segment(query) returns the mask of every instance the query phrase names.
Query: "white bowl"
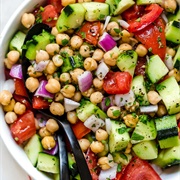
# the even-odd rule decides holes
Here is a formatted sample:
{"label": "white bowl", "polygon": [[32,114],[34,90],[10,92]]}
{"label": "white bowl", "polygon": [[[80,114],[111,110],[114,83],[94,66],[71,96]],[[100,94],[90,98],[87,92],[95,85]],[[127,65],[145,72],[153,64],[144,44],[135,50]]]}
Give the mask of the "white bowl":
{"label": "white bowl", "polygon": [[[8,43],[20,26],[20,20],[23,13],[32,11],[37,4],[41,4],[45,1],[43,0],[25,0],[14,13],[11,17],[4,29],[1,35],[0,40],[0,73],[1,71],[0,80],[0,91],[2,90],[5,79],[4,74],[1,72],[4,72],[3,67],[4,69],[3,60],[4,58],[8,48]],[[50,178],[46,175],[39,171],[34,167],[32,165],[22,148],[16,144],[16,143],[12,137],[9,128],[6,123],[5,123],[3,110],[0,107],[0,128],[2,139],[10,153],[17,162],[33,179],[38,180],[50,180]],[[179,180],[180,178],[180,171],[178,166],[167,169],[166,172],[165,170],[161,176],[163,180]]]}

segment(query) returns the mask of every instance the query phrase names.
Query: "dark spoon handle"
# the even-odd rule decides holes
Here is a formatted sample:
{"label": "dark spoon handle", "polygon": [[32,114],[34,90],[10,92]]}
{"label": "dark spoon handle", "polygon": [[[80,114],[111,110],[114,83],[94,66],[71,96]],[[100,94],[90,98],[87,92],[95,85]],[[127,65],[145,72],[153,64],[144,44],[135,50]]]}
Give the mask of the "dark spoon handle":
{"label": "dark spoon handle", "polygon": [[68,180],[70,179],[69,174],[68,163],[68,159],[66,149],[66,145],[62,134],[59,133],[57,137],[58,141],[59,151],[60,167],[60,179],[64,180]]}

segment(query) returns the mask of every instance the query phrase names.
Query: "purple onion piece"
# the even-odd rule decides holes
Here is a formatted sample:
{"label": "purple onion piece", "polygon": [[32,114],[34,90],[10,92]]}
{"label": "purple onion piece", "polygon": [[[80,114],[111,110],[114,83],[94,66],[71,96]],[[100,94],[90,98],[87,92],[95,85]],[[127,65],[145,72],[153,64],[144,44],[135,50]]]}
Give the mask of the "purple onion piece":
{"label": "purple onion piece", "polygon": [[48,118],[39,113],[38,114],[37,113],[35,117],[38,123],[39,127],[44,127],[45,126],[48,119]]}
{"label": "purple onion piece", "polygon": [[49,62],[49,60],[43,60],[45,61],[41,61],[37,64],[38,63],[33,64],[35,65],[33,66],[35,71],[37,71],[42,72],[44,69],[45,71],[45,69]]}
{"label": "purple onion piece", "polygon": [[17,64],[13,65],[11,69],[9,74],[10,74],[11,77],[15,78],[22,79],[23,75],[22,74],[22,68],[21,64]]}
{"label": "purple onion piece", "polygon": [[103,97],[103,98],[100,104],[101,109],[106,112],[108,108],[114,105],[114,104],[113,100],[114,102],[114,97],[113,96],[109,96],[107,97]]}
{"label": "purple onion piece", "polygon": [[52,155],[56,155],[58,151],[59,147],[58,149],[58,142],[56,140],[56,144],[55,147],[49,150],[42,150],[46,153]]}

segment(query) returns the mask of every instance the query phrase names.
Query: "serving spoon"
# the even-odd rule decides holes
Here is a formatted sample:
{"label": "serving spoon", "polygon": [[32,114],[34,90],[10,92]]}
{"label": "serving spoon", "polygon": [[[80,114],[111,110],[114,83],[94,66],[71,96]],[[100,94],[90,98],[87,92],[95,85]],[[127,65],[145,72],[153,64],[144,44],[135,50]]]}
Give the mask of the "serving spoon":
{"label": "serving spoon", "polygon": [[[83,154],[78,142],[73,132],[69,122],[67,120],[65,116],[66,115],[60,116],[56,116],[51,113],[48,109],[42,109],[37,111],[43,114],[47,117],[51,118],[57,121],[58,123],[63,129],[66,135],[70,145],[75,158],[79,173],[82,180],[92,180],[92,178],[90,172]],[[66,146],[62,135],[58,135],[59,146],[60,160],[60,179],[63,180],[69,180],[69,175],[67,157]],[[42,33],[43,29],[44,30],[50,33],[51,29],[48,25],[42,23],[38,23],[33,26],[27,33],[24,41],[24,45],[25,45],[27,41],[31,40],[34,35],[38,35]],[[22,54],[22,58],[21,62],[23,75],[23,79],[24,83],[25,81],[28,77],[27,70],[30,64],[30,61],[25,57],[26,49],[23,49]],[[31,98],[33,94],[31,93],[27,90],[28,97],[30,102],[32,101],[32,98]]]}

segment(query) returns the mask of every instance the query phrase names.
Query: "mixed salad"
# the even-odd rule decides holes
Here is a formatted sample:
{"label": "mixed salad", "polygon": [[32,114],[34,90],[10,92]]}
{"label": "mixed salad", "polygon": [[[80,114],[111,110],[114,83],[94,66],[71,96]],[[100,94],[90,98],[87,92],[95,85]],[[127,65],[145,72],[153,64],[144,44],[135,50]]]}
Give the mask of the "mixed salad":
{"label": "mixed salad", "polygon": [[[108,179],[119,180],[137,180],[141,179],[160,180],[161,171],[154,171],[159,167],[163,169],[180,163],[180,130],[180,14],[178,1],[173,0],[55,0],[46,0],[44,5],[35,7],[34,11],[23,14],[21,20],[22,27],[16,33],[9,43],[9,49],[4,60],[6,80],[6,86],[0,93],[0,102],[5,113],[5,120],[9,127],[13,138],[25,151],[33,166],[49,175],[54,179],[59,179],[59,169],[58,146],[56,134],[60,127],[54,119],[49,119],[35,110],[42,109],[48,109],[54,115],[60,116],[65,115],[71,126],[83,152],[93,180],[104,180]],[[44,29],[39,35],[35,35],[24,44],[26,33],[36,23],[43,23],[52,28],[50,32]],[[74,158],[67,141],[69,172],[71,179],[80,179]],[[28,77],[24,83],[21,63],[22,59],[22,50],[26,50],[25,56],[30,62],[27,73]],[[32,103],[29,102],[26,89],[33,94]]]}

